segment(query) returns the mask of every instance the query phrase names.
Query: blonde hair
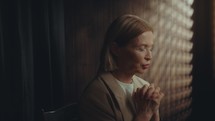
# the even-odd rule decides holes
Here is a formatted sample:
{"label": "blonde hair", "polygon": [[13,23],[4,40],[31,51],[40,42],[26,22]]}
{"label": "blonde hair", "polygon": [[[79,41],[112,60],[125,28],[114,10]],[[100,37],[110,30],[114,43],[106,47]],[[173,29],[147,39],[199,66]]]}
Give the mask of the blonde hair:
{"label": "blonde hair", "polygon": [[114,42],[116,43],[118,47],[122,47],[127,45],[129,41],[143,33],[147,31],[152,31],[153,33],[153,30],[149,23],[146,21],[137,16],[128,14],[125,15],[121,16],[114,20],[111,24],[107,30],[104,41],[103,46],[100,57],[100,66],[98,72],[99,73],[105,72],[108,71],[112,71],[115,69],[117,69],[117,66],[114,57],[113,53],[111,53],[110,48],[111,44]]}

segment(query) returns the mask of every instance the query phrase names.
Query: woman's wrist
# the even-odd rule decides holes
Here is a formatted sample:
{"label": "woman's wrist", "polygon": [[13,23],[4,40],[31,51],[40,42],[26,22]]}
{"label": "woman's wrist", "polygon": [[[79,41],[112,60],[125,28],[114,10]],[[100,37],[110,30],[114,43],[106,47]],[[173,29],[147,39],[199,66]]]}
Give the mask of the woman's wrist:
{"label": "woman's wrist", "polygon": [[159,110],[157,110],[152,117],[152,121],[160,121],[160,117]]}
{"label": "woman's wrist", "polygon": [[153,115],[154,114],[146,113],[140,113],[136,116],[135,121],[150,121]]}

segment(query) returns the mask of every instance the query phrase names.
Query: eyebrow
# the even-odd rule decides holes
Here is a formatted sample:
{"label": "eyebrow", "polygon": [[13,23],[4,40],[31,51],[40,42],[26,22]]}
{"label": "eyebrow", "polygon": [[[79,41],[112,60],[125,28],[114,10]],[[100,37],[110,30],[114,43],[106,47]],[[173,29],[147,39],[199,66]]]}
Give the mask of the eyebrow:
{"label": "eyebrow", "polygon": [[[136,46],[141,46],[150,47],[150,46],[151,45],[145,44],[141,44]],[[153,46],[153,45],[152,43],[151,47],[154,47]]]}

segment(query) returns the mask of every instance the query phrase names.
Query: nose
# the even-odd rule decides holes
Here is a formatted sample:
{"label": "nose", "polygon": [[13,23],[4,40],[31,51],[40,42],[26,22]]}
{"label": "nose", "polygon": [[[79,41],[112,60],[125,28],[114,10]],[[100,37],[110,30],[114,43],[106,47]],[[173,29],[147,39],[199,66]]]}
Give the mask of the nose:
{"label": "nose", "polygon": [[152,59],[152,54],[151,50],[148,50],[145,56],[145,58],[148,62],[149,61]]}

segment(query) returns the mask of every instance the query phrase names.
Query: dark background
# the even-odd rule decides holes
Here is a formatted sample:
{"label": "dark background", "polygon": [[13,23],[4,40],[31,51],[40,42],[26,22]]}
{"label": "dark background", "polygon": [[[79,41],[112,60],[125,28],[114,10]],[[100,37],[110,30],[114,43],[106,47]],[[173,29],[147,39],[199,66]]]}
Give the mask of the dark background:
{"label": "dark background", "polygon": [[[55,109],[67,104],[74,102],[78,102],[79,97],[83,88],[86,84],[88,80],[92,79],[95,74],[98,67],[99,59],[99,52],[103,41],[97,41],[103,38],[105,31],[112,20],[119,15],[126,13],[133,13],[137,14],[147,7],[147,0],[126,0],[122,1],[106,0],[102,1],[98,0],[70,0],[13,0],[9,1],[3,0],[0,3],[0,88],[1,104],[0,121],[42,121],[41,109],[50,110]],[[192,86],[193,90],[192,97],[193,103],[191,104],[192,112],[189,117],[189,121],[204,121],[214,118],[211,109],[215,109],[214,98],[215,89],[214,86],[215,81],[214,66],[214,51],[213,16],[212,0],[205,1],[203,0],[195,0],[193,5],[194,13],[192,17],[194,21],[193,29],[194,35],[192,40],[193,44],[193,58],[192,62],[193,66],[193,81]]]}

